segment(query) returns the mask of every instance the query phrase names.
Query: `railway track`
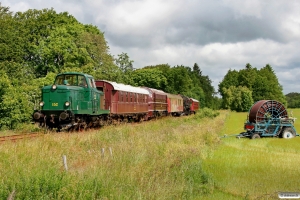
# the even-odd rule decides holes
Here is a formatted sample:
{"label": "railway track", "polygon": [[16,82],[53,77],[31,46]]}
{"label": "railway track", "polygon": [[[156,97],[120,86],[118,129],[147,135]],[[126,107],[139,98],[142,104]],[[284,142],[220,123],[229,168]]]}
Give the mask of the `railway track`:
{"label": "railway track", "polygon": [[24,134],[14,135],[0,136],[0,142],[9,141],[14,141],[23,139],[27,138],[31,138],[38,137],[42,136],[44,134],[36,133],[33,133],[29,134]]}

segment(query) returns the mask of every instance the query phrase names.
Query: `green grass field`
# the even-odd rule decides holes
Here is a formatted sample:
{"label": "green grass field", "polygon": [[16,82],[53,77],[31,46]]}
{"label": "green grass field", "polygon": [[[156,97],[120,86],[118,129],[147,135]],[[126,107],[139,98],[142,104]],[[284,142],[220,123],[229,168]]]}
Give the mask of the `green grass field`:
{"label": "green grass field", "polygon": [[[269,138],[264,138],[256,140],[251,140],[247,138],[238,139],[234,137],[222,138],[222,142],[212,156],[208,158],[204,161],[205,165],[204,170],[212,175],[213,179],[216,183],[215,187],[219,190],[240,197],[252,199],[278,199],[278,192],[300,192],[300,187],[299,183],[300,177],[300,170],[298,166],[300,162],[300,138],[298,137],[291,139]],[[243,131],[243,125],[248,113],[238,113],[232,112],[227,115],[224,128],[220,135],[229,135],[237,134]],[[293,109],[293,116],[299,119],[295,124],[296,130],[300,131],[300,109]]]}

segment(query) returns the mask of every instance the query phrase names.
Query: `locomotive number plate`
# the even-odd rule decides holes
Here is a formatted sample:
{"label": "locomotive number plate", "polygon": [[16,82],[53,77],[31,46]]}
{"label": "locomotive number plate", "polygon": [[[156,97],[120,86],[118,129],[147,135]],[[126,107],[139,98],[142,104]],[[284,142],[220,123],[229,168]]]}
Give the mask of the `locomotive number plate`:
{"label": "locomotive number plate", "polygon": [[52,103],[52,106],[58,106],[58,103]]}

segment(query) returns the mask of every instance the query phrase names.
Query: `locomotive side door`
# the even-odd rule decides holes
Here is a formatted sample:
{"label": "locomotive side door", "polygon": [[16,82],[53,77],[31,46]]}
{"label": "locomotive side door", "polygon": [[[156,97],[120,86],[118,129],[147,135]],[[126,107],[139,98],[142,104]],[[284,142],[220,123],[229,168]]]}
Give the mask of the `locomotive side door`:
{"label": "locomotive side door", "polygon": [[91,87],[90,88],[90,94],[91,94],[90,98],[92,106],[92,112],[93,114],[98,112],[98,108],[99,108],[98,102],[100,102],[100,93],[97,91],[94,80],[95,79],[89,78],[89,83]]}

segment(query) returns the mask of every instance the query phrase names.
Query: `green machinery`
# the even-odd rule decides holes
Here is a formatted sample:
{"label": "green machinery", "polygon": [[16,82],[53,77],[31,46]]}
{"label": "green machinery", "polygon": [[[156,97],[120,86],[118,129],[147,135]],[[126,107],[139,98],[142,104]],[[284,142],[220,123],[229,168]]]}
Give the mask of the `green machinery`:
{"label": "green machinery", "polygon": [[93,77],[87,74],[72,72],[62,73],[57,75],[53,85],[42,87],[42,100],[39,104],[39,109],[36,109],[33,114],[33,120],[41,126],[44,126],[51,129],[56,127],[58,131],[66,128],[68,129],[92,127],[99,125],[105,120],[109,114],[109,110],[104,110],[104,97],[103,92],[97,90]]}

